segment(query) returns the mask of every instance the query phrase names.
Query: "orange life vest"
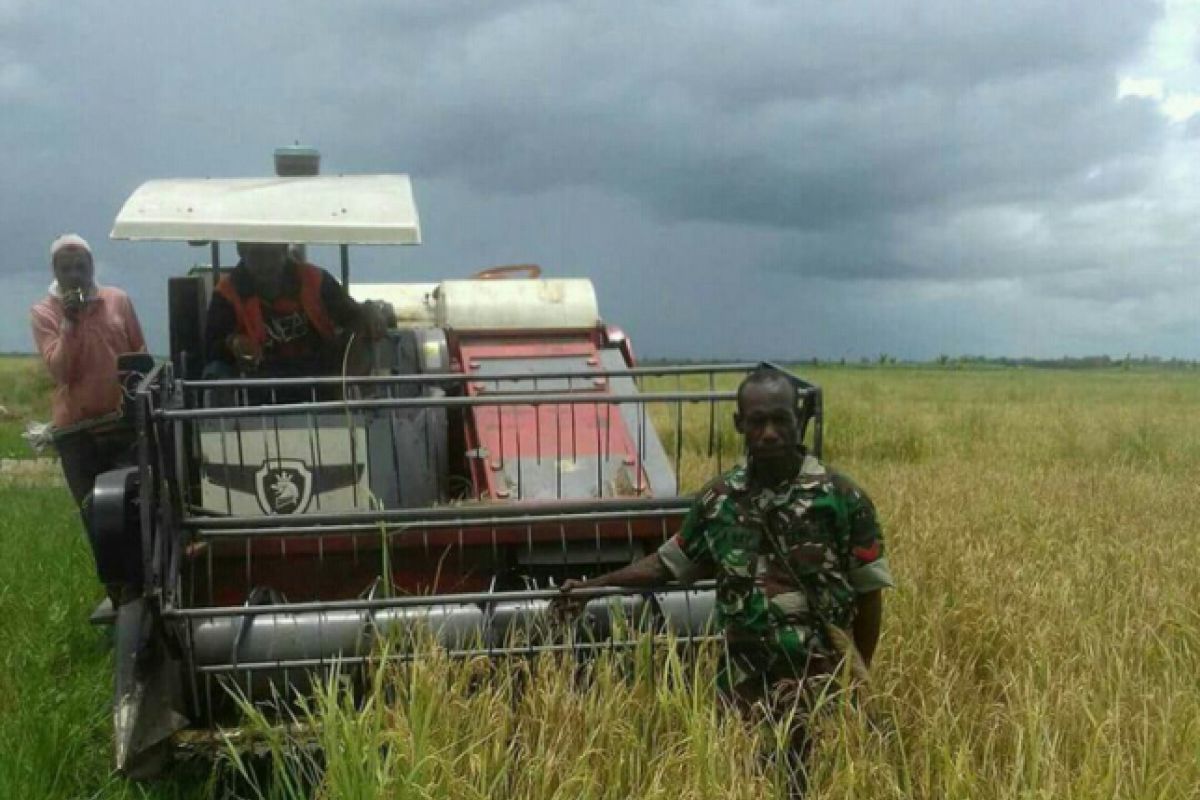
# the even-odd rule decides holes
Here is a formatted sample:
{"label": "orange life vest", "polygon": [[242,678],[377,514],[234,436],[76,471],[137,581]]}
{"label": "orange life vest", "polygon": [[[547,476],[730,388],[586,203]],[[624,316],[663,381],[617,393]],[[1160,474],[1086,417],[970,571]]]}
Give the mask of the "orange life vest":
{"label": "orange life vest", "polygon": [[[280,315],[290,314],[302,309],[317,332],[324,340],[334,336],[334,325],[323,305],[320,294],[323,274],[319,268],[305,262],[296,262],[294,267],[300,288],[299,298],[279,297],[270,303],[272,311]],[[262,313],[262,300],[256,295],[244,297],[238,293],[230,275],[224,275],[215,290],[233,306],[236,316],[238,332],[248,336],[260,348],[266,343],[267,332]]]}

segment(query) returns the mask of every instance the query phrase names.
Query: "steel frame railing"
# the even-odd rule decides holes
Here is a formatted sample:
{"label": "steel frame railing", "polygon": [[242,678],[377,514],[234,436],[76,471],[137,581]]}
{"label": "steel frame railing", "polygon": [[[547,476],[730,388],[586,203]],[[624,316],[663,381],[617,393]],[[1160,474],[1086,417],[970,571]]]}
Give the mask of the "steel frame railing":
{"label": "steel frame railing", "polygon": [[[321,414],[344,414],[350,426],[364,425],[363,414],[428,409],[460,414],[476,409],[532,408],[540,425],[542,409],[570,410],[592,407],[593,421],[600,421],[600,405],[614,415],[633,410],[634,472],[642,481],[647,441],[665,426],[669,465],[678,480],[687,456],[714,461],[717,472],[734,462],[727,446],[738,443],[718,412],[736,399],[735,391],[718,388],[718,377],[743,374],[757,365],[737,363],[588,371],[565,370],[526,375],[464,374],[199,381],[175,381],[169,365],[161,365],[144,379],[136,392],[143,547],[148,593],[159,597],[160,616],[182,642],[193,706],[211,713],[214,676],[241,674],[249,684],[252,673],[294,670],[371,663],[376,656],[362,655],[197,664],[188,645],[198,622],[232,617],[250,626],[253,619],[319,615],[335,611],[364,613],[367,619],[382,612],[474,603],[484,610],[507,603],[546,602],[560,593],[544,588],[395,597],[337,598],[307,602],[274,602],[263,605],[193,605],[181,592],[185,584],[197,582],[181,572],[186,548],[244,541],[248,560],[254,542],[316,539],[321,546],[328,537],[382,539],[385,560],[392,543],[438,531],[461,537],[464,529],[491,529],[493,549],[500,531],[522,531],[531,552],[535,527],[559,526],[565,567],[568,544],[566,526],[593,526],[598,549],[602,526],[625,525],[630,553],[634,553],[632,523],[655,524],[664,540],[690,502],[685,495],[584,498],[561,497],[561,472],[565,451],[556,451],[559,497],[535,502],[517,494],[509,503],[317,512],[294,516],[237,515],[194,502],[190,494],[195,466],[194,424],[205,419],[232,426],[248,421],[307,417],[311,424]],[[483,652],[496,656],[622,648],[627,643],[574,641],[486,647]],[[373,392],[465,389],[468,383],[488,387],[483,395],[459,396],[437,394],[318,400],[318,393],[328,387]],[[232,391],[234,402],[249,402],[253,391],[275,399],[282,391],[308,390],[310,401],[207,407],[203,397],[214,390]],[[821,391],[814,385],[804,383],[799,394],[808,413],[810,448],[819,451],[822,433]],[[546,381],[593,382],[629,378],[639,391],[540,391]],[[609,598],[620,595],[709,591],[710,584],[686,588],[674,585],[634,590],[619,587],[580,593],[587,598]],[[701,433],[700,450],[686,447],[683,433],[688,416]],[[506,437],[500,434],[501,452],[487,455],[489,461],[520,460],[523,454],[503,452]],[[687,641],[713,641],[707,631],[692,631]],[[684,409],[706,406],[700,425]],[[448,650],[452,658],[480,653],[478,649]],[[700,391],[684,387],[685,379],[706,384]],[[388,659],[407,659],[412,654],[390,653]]]}

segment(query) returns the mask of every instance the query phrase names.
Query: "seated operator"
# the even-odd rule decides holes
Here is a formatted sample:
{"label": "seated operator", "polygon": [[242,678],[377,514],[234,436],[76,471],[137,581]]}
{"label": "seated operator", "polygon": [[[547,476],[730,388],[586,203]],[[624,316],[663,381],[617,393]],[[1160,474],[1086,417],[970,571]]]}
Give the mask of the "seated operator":
{"label": "seated operator", "polygon": [[[351,374],[363,374],[368,364],[367,350],[357,345],[383,337],[388,324],[383,309],[375,303],[358,303],[349,296],[345,288],[323,269],[295,258],[286,244],[262,243],[238,243],[239,264],[218,282],[207,312],[205,378],[227,378],[242,375],[257,377],[295,377],[342,374],[344,363]],[[348,359],[346,351],[352,334],[355,346]]]}

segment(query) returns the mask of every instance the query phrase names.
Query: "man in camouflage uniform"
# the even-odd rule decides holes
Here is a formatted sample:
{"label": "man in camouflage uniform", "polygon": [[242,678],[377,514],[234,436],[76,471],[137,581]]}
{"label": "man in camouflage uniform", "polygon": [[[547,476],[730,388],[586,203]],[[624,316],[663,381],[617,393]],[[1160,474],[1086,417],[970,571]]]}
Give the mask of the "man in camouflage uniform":
{"label": "man in camouflage uniform", "polygon": [[583,587],[656,585],[672,577],[685,584],[702,577],[716,578],[718,623],[725,632],[727,650],[718,679],[723,694],[752,718],[793,714],[792,755],[802,761],[809,747],[805,712],[845,666],[861,678],[872,660],[879,634],[882,611],[881,589],[894,585],[883,551],[881,534],[872,502],[850,479],[825,467],[802,447],[797,388],[786,374],[765,365],[749,375],[739,387],[735,425],[745,442],[748,460],[710,483],[691,506],[678,533],[654,553],[620,570],[586,580],[564,582],[563,592]]}

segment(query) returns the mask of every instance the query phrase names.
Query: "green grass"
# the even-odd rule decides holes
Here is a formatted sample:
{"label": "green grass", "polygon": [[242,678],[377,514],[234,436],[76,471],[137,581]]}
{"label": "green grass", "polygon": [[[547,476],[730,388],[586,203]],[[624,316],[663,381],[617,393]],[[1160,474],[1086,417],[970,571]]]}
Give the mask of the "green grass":
{"label": "green grass", "polygon": [[[66,489],[20,489],[0,487],[0,744],[0,798],[177,798],[203,795],[204,782],[193,777],[145,789],[111,775],[110,710],[112,694],[112,659],[108,630],[89,626],[87,618],[102,596],[77,513]],[[0,457],[28,457],[33,454],[19,435],[27,419],[48,420],[51,383],[37,358],[0,357],[0,402],[14,418],[0,420]]]}
{"label": "green grass", "polygon": [[[813,798],[1176,798],[1200,796],[1200,629],[1196,513],[1200,467],[1200,377],[1186,372],[817,368],[802,372],[826,388],[827,457],[869,490],[880,511],[899,588],[886,597],[884,632],[864,712],[850,709],[828,721],[816,755]],[[366,715],[351,713],[333,693],[314,712],[328,722],[329,771],[319,776],[318,797],[572,796],[606,784],[636,796],[699,796],[717,786],[762,789],[766,779],[752,759],[720,762],[702,784],[687,776],[717,752],[746,753],[746,732],[720,726],[707,691],[668,691],[660,683],[615,681],[582,694],[564,680],[533,681],[523,717],[503,682],[485,692],[458,691],[450,670],[383,675],[408,691],[380,692]],[[103,633],[86,626],[86,615],[100,594],[65,490],[0,491],[0,780],[0,797],[142,797],[141,789],[109,776],[108,719],[111,656]],[[151,788],[152,798],[205,794],[205,780],[194,776]],[[699,417],[690,415],[685,447],[702,448]],[[292,771],[314,768],[292,755]],[[707,463],[687,483],[704,480]]]}
{"label": "green grass", "polygon": [[50,395],[52,391],[52,383],[41,362],[35,357],[0,356],[0,406],[4,406],[5,412],[0,412],[0,458],[29,458],[35,455],[21,436],[27,421],[33,420],[47,422],[50,418]]}
{"label": "green grass", "polygon": [[201,789],[195,781],[160,785],[147,791],[111,775],[110,708],[112,693],[111,649],[108,630],[90,627],[86,619],[103,594],[93,574],[92,559],[70,497],[64,489],[0,489],[0,660],[0,798],[177,798],[193,796]]}

